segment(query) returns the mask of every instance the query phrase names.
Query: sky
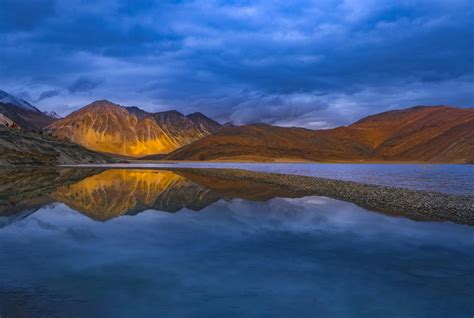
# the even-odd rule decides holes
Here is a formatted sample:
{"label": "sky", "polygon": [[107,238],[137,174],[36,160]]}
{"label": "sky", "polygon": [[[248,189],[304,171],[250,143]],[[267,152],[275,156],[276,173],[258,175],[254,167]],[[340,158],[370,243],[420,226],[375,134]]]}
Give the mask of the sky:
{"label": "sky", "polygon": [[316,129],[345,125],[370,114],[418,105],[449,105],[474,108],[474,5],[472,0],[243,0],[160,1],[140,0],[0,0],[0,89],[21,97],[42,109],[65,115],[98,99],[106,99],[122,105],[137,106],[148,111],[178,110],[186,114],[199,111],[221,122],[231,121],[237,124],[261,122],[282,126],[299,126]]}

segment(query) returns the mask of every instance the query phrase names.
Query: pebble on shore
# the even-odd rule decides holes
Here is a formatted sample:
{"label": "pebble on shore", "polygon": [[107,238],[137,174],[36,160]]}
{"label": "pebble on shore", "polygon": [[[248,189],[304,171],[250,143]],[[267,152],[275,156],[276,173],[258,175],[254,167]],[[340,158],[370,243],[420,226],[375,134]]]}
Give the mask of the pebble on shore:
{"label": "pebble on shore", "polygon": [[313,177],[281,174],[264,173],[235,169],[191,169],[181,168],[172,170],[178,173],[184,173],[188,177],[193,174],[225,180],[244,180],[281,187],[286,191],[291,190],[295,195],[302,196],[314,195],[352,202],[364,208],[392,215],[402,216],[421,221],[448,221],[461,224],[474,225],[474,196],[463,196],[409,189],[388,187]]}

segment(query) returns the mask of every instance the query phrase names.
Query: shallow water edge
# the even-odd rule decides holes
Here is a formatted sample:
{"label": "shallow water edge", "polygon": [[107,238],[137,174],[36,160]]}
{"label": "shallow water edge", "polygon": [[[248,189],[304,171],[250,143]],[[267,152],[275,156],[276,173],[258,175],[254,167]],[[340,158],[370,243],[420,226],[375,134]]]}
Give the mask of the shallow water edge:
{"label": "shallow water edge", "polygon": [[[398,188],[313,177],[270,173],[265,173],[234,169],[160,168],[133,168],[137,171],[171,171],[207,188],[219,191],[226,196],[248,199],[260,195],[272,197],[289,197],[322,196],[354,203],[366,209],[391,215],[401,216],[420,221],[452,222],[461,224],[474,225],[474,196],[464,195],[453,195],[435,192]],[[131,170],[125,167],[109,169],[105,168],[73,167],[75,168],[14,170],[7,172],[1,173],[0,184],[0,200],[4,197],[11,201],[20,201],[28,197],[38,196],[51,190],[60,185],[70,184],[104,171],[121,170]]]}

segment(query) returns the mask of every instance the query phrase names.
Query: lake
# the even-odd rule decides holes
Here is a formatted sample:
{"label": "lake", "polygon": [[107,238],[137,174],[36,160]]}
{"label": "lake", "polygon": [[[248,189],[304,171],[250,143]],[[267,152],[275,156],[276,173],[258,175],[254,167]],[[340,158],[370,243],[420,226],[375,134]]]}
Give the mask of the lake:
{"label": "lake", "polygon": [[0,314],[1,318],[16,317],[471,317],[474,313],[474,227],[449,223],[419,222],[369,211],[347,202],[316,196],[301,197],[296,193],[273,188],[267,184],[210,181],[189,172],[143,169],[91,169],[36,170],[4,172],[0,182]]}
{"label": "lake", "polygon": [[[262,172],[301,175],[357,182],[384,186],[441,192],[449,194],[466,195],[474,195],[474,165],[448,164],[343,164],[295,163],[229,163],[207,162],[180,162],[175,163],[143,163],[100,165],[113,167],[170,168],[231,168]],[[98,166],[96,165],[82,165],[86,166]]]}

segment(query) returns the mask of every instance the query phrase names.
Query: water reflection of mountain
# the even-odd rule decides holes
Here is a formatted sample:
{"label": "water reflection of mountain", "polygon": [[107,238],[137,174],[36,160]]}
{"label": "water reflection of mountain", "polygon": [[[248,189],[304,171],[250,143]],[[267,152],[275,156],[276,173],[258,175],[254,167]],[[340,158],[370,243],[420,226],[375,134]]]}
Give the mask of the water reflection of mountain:
{"label": "water reflection of mountain", "polygon": [[51,195],[56,201],[64,203],[73,209],[96,220],[104,221],[125,214],[134,214],[150,209],[171,212],[175,212],[185,208],[197,211],[220,199],[219,195],[211,190],[201,186],[179,175],[169,171],[153,170],[123,170],[108,170],[75,183],[57,188]]}
{"label": "water reflection of mountain", "polygon": [[44,206],[52,203],[55,201],[48,195],[58,187],[77,182],[87,177],[101,172],[103,170],[93,169],[26,169],[20,170],[0,169],[0,227],[28,216]]}
{"label": "water reflection of mountain", "polygon": [[0,225],[2,218],[4,225],[27,216],[44,206],[56,202],[63,203],[75,210],[95,220],[104,221],[123,215],[133,215],[146,210],[154,210],[170,212],[176,212],[184,208],[198,211],[221,199],[240,198],[250,200],[266,201],[277,196],[284,197],[291,197],[302,196],[273,185],[241,180],[235,180],[231,181],[194,173],[190,170],[178,170],[174,172],[165,170],[125,169],[98,170],[88,169],[61,169],[59,170],[37,170],[13,172],[0,178]]}
{"label": "water reflection of mountain", "polygon": [[198,169],[178,169],[173,171],[194,182],[212,190],[227,198],[236,198],[254,201],[266,201],[277,197],[294,198],[312,194],[311,191],[304,192],[300,190],[296,191],[276,184],[268,183],[264,183],[247,179],[233,179],[218,177],[218,176],[199,173]]}

